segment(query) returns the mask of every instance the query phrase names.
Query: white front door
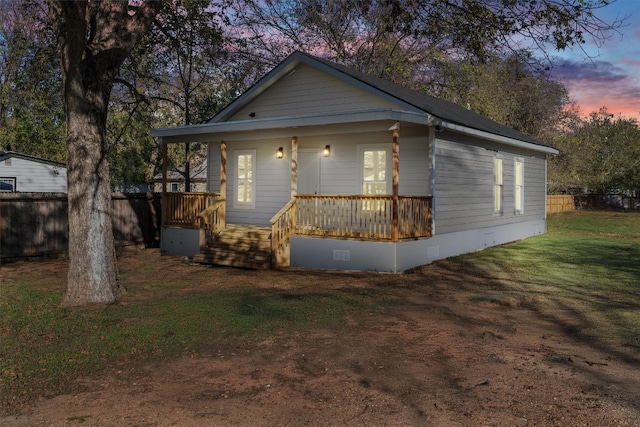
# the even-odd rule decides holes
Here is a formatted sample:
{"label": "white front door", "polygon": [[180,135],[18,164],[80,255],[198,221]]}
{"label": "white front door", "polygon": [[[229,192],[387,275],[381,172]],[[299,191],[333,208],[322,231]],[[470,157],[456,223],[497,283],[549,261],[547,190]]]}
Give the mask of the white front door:
{"label": "white front door", "polygon": [[320,166],[321,154],[320,150],[314,149],[300,149],[298,152],[298,181],[297,186],[298,194],[318,194],[320,191]]}

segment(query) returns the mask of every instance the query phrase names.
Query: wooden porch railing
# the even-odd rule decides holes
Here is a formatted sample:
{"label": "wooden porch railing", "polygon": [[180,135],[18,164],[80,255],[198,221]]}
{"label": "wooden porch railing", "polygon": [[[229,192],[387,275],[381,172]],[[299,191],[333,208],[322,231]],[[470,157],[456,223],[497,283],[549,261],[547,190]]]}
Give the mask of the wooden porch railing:
{"label": "wooden porch railing", "polygon": [[295,233],[296,215],[296,202],[294,198],[286,204],[271,220],[272,231],[271,238],[271,252],[272,266],[275,268],[289,266],[289,259],[290,237]]}
{"label": "wooden porch railing", "polygon": [[163,208],[162,215],[162,226],[192,227],[199,228],[201,219],[199,215],[205,211],[220,199],[220,194],[216,193],[192,193],[164,193],[162,204]]}
{"label": "wooden porch railing", "polygon": [[200,231],[200,235],[199,239],[201,248],[205,247],[208,239],[225,229],[225,206],[226,202],[224,199],[220,199],[203,211],[198,214],[198,227]]}
{"label": "wooden porch railing", "polygon": [[399,199],[399,212],[398,227],[399,239],[432,237],[432,197],[400,197]]}
{"label": "wooden porch railing", "polygon": [[[347,195],[296,195],[297,213],[295,234],[350,238],[358,238],[374,240],[392,240],[393,232],[393,196]],[[400,196],[398,202],[398,239],[431,237],[431,197],[410,197]]]}
{"label": "wooden porch railing", "polygon": [[[289,202],[271,219],[272,231],[272,264],[276,267],[289,265],[289,243],[291,235],[301,235],[367,239],[372,240],[392,240],[393,214],[393,196],[345,195],[298,195]],[[398,239],[432,237],[432,197],[407,197],[401,196],[398,200]]]}

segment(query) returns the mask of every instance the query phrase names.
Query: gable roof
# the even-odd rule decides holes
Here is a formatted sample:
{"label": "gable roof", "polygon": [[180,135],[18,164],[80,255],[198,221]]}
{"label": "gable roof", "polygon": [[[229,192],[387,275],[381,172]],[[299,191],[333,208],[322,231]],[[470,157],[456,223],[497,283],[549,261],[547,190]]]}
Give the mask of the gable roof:
{"label": "gable roof", "polygon": [[0,150],[0,162],[13,158],[19,158],[25,160],[46,164],[52,165],[53,166],[62,168],[66,168],[66,164],[34,156],[19,153],[11,151],[5,152]]}
{"label": "gable roof", "polygon": [[316,60],[342,73],[365,83],[370,86],[412,105],[427,113],[444,121],[506,137],[538,145],[547,146],[535,139],[514,129],[496,122],[470,110],[464,108],[455,103],[428,95],[358,71],[320,58],[312,57]]}
{"label": "gable roof", "polygon": [[[557,150],[527,135],[464,108],[454,103],[421,93],[327,60],[298,51],[292,54],[245,92],[233,101],[206,123],[197,125],[152,130],[152,136],[168,138],[184,135],[199,135],[210,133],[265,129],[272,129],[278,126],[302,126],[310,124],[326,124],[333,120],[338,119],[344,122],[368,119],[384,119],[413,122],[433,126],[438,126],[454,131],[517,146],[522,146],[544,152],[558,154]],[[306,64],[400,105],[399,109],[378,110],[374,111],[340,112],[334,115],[324,114],[313,116],[304,116],[228,121],[234,114],[254,100],[270,87],[293,71],[301,64]]]}

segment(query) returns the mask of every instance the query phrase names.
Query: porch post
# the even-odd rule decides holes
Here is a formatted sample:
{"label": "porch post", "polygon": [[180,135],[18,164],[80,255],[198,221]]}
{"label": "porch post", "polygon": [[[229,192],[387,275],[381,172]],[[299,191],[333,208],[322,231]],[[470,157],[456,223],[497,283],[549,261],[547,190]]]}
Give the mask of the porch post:
{"label": "porch post", "polygon": [[393,131],[393,135],[392,154],[393,158],[392,169],[392,212],[391,235],[391,240],[396,243],[399,239],[398,223],[399,221],[399,136],[400,122],[396,122],[396,124],[392,127]]}
{"label": "porch post", "polygon": [[295,136],[292,137],[291,162],[291,200],[297,195],[297,189],[298,167],[298,138]]}
{"label": "porch post", "polygon": [[[298,140],[297,136],[293,136],[292,139],[291,162],[291,201],[295,198],[297,194],[298,163]],[[291,231],[291,234],[295,234],[296,230],[296,225],[297,221],[296,217],[297,211],[297,206],[294,202],[291,209],[290,218],[290,222],[289,226]]]}
{"label": "porch post", "polygon": [[160,139],[161,148],[162,152],[162,190],[163,196],[165,192],[166,194],[167,186],[167,166],[168,148],[167,144],[162,141],[162,139]]}
{"label": "porch post", "polygon": [[162,181],[161,214],[161,221],[164,226],[168,224],[167,202],[166,200],[167,182],[168,145],[160,138],[161,149],[162,155]]}
{"label": "porch post", "polygon": [[227,181],[226,167],[227,159],[227,143],[223,140],[220,144],[220,153],[221,157],[220,164],[220,194],[221,200],[225,200],[225,202],[221,209],[220,216],[220,225],[224,230],[226,227],[226,206],[227,204],[226,199],[227,189],[226,191]]}

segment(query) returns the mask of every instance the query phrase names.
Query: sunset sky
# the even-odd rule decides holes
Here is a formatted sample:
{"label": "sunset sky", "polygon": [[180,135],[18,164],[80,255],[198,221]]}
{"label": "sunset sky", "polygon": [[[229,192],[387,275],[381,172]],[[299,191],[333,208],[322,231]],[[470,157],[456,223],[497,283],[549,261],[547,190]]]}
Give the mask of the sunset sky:
{"label": "sunset sky", "polygon": [[640,0],[617,0],[614,4],[606,6],[597,12],[597,16],[608,22],[629,15],[625,22],[626,26],[620,29],[620,34],[615,33],[599,48],[589,38],[583,48],[594,59],[588,59],[580,49],[575,47],[559,53],[552,74],[568,88],[571,96],[585,115],[606,105],[610,113],[640,120]]}

